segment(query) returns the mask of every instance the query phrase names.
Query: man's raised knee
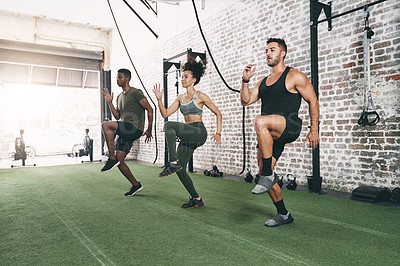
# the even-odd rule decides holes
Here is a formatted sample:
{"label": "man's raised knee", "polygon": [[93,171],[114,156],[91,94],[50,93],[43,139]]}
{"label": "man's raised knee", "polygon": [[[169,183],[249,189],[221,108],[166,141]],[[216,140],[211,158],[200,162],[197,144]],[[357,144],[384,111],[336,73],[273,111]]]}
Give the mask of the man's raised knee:
{"label": "man's raised knee", "polygon": [[254,125],[256,132],[265,131],[263,130],[267,129],[267,122],[264,118],[263,120],[263,116],[257,116],[255,119],[255,123]]}
{"label": "man's raised knee", "polygon": [[115,121],[106,121],[102,123],[102,127],[103,131],[106,130],[115,130],[113,131],[117,130],[118,126],[118,123]]}
{"label": "man's raised knee", "polygon": [[111,127],[111,123],[113,122],[109,121],[104,121],[106,122],[102,122],[102,128],[105,129],[110,129]]}

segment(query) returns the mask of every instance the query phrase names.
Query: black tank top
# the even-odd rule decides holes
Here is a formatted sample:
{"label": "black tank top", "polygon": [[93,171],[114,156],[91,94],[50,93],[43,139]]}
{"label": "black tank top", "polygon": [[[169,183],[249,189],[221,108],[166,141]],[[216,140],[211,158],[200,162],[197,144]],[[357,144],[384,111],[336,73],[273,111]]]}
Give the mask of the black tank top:
{"label": "black tank top", "polygon": [[287,90],[285,83],[286,77],[291,67],[286,67],[285,71],[282,74],[276,82],[270,86],[267,86],[266,83],[267,77],[264,78],[261,83],[259,89],[259,93],[261,100],[261,115],[279,114],[287,117],[293,115],[298,115],[298,111],[300,107],[301,101],[301,97],[300,93],[292,93]]}

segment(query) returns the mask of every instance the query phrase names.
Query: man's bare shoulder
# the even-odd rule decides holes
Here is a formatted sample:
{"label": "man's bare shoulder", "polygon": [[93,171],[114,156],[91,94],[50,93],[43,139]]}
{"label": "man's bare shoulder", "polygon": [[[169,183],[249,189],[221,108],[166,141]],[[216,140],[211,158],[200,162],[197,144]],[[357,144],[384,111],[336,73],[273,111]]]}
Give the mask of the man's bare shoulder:
{"label": "man's bare shoulder", "polygon": [[293,68],[290,68],[288,75],[295,76],[306,76],[304,73],[292,67]]}
{"label": "man's bare shoulder", "polygon": [[300,83],[308,81],[306,74],[294,68],[291,68],[288,74],[288,79],[296,81],[296,83]]}

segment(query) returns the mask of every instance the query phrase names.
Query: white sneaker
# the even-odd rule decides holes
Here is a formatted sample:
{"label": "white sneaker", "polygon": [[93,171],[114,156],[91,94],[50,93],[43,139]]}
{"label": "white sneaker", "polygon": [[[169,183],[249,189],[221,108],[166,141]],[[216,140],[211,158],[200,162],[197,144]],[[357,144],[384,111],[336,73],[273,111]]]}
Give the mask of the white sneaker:
{"label": "white sneaker", "polygon": [[[271,189],[273,185],[277,183],[278,179],[278,176],[273,174],[270,176],[265,176],[261,175],[257,183],[257,184],[252,191],[253,194],[260,195],[266,193]],[[273,177],[273,181],[270,181],[272,180],[268,177]]]}

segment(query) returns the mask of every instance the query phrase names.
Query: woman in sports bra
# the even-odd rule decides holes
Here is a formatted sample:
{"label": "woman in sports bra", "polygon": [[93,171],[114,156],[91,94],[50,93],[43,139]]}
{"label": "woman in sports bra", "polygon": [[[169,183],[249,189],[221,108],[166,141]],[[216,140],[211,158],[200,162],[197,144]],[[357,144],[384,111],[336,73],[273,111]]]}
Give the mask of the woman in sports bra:
{"label": "woman in sports bra", "polygon": [[[164,130],[169,153],[169,162],[159,176],[164,177],[177,173],[178,176],[190,195],[190,201],[182,205],[182,208],[188,209],[205,206],[201,198],[198,194],[191,179],[186,171],[187,164],[196,148],[201,146],[207,141],[207,131],[202,121],[202,114],[204,105],[216,115],[216,124],[217,122],[216,133],[211,137],[216,143],[220,143],[221,139],[222,120],[222,116],[219,110],[205,93],[195,90],[194,86],[198,84],[205,71],[205,63],[190,60],[183,66],[182,85],[186,89],[186,93],[180,94],[172,104],[166,109],[163,104],[162,99],[164,89],[160,87],[160,84],[155,84],[153,91],[157,99],[160,112],[163,118],[167,118],[179,109],[184,116],[185,123],[171,121],[167,121],[164,125]],[[180,137],[180,142],[176,151],[176,137]]]}

